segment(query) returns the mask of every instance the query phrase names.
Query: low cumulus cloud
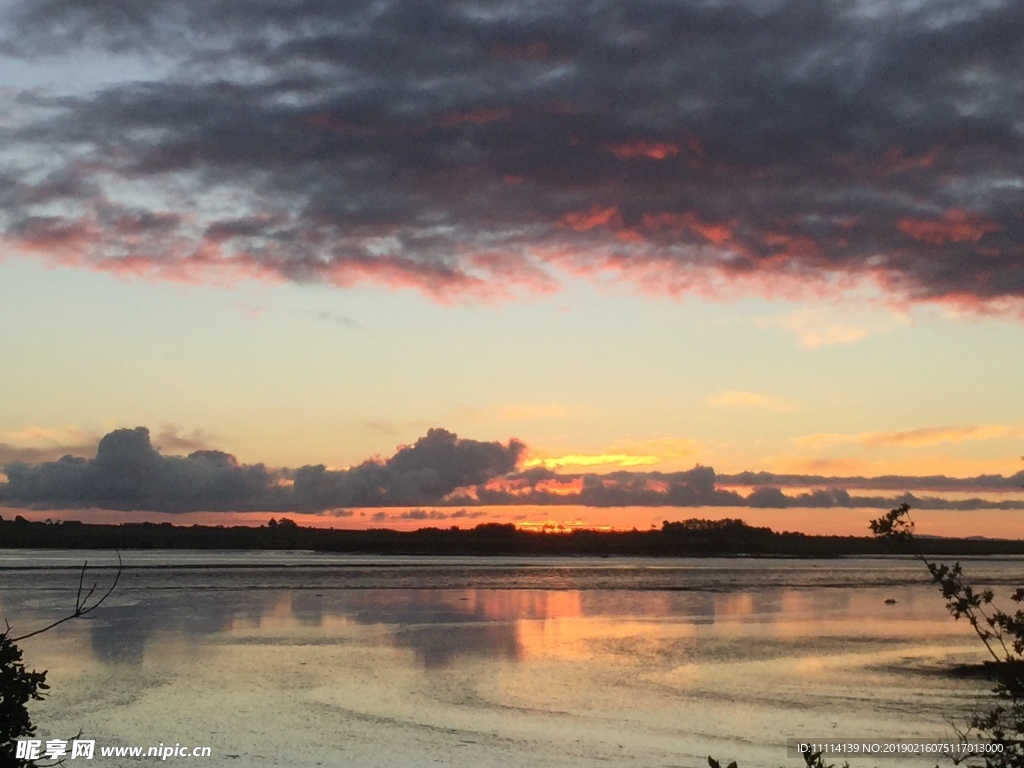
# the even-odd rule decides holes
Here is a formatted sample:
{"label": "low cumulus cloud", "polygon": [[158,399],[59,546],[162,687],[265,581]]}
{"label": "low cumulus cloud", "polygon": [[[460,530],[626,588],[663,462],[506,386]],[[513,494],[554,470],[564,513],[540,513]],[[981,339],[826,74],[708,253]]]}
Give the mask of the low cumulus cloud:
{"label": "low cumulus cloud", "polygon": [[403,447],[387,460],[369,460],[349,470],[329,470],[323,465],[286,469],[269,469],[262,464],[240,465],[233,455],[215,450],[199,450],[184,456],[165,456],[153,447],[147,427],[112,431],[100,440],[94,460],[66,455],[55,461],[36,463],[12,462],[3,467],[9,481],[0,485],[0,503],[54,508],[93,506],[101,508],[169,512],[208,510],[253,511],[314,511],[335,510],[334,514],[346,517],[346,507],[436,503],[457,488],[481,483],[513,471],[525,446],[514,439],[505,444],[462,439],[442,429],[433,429],[411,446]]}
{"label": "low cumulus cloud", "polygon": [[[839,477],[748,472],[721,476],[705,465],[674,472],[620,470],[608,473],[570,472],[522,462],[526,446],[514,438],[506,443],[467,440],[443,429],[430,429],[425,436],[386,459],[374,458],[346,470],[331,470],[320,464],[292,469],[240,464],[231,454],[208,448],[181,455],[166,455],[153,446],[148,428],[118,429],[99,440],[94,459],[67,455],[52,461],[11,461],[2,466],[8,481],[0,484],[0,505],[45,508],[91,507],[164,512],[223,511],[313,512],[341,518],[354,517],[353,507],[410,507],[403,512],[381,510],[360,516],[373,521],[454,521],[484,516],[474,505],[541,505],[719,507],[883,507],[909,501],[916,507],[940,509],[1024,508],[1024,502],[1006,495],[1024,486],[1024,471],[1010,477],[988,475],[966,478],[897,476]],[[929,495],[914,497],[909,492],[1002,494],[997,500],[977,498],[951,500]],[[857,489],[871,491],[874,495],[854,495]]]}
{"label": "low cumulus cloud", "polygon": [[[1024,295],[1024,156],[1021,131],[1024,4],[1010,0],[870,3],[845,0],[760,0],[505,3],[499,14],[476,2],[192,0],[146,3],[10,0],[1,11],[0,59],[53,85],[28,88],[13,82],[1,94],[6,116],[0,126],[0,223],[4,248],[55,264],[153,280],[226,283],[247,279],[350,286],[365,282],[417,290],[439,301],[490,300],[554,291],[569,278],[623,282],[652,293],[721,295],[749,290],[777,296],[834,295],[868,280],[892,297],[947,302],[987,312],[1018,308]],[[854,326],[807,337],[807,344],[849,342],[862,332]]]}
{"label": "low cumulus cloud", "polygon": [[[539,467],[512,474],[471,490],[474,499],[481,503],[495,505],[584,505],[598,507],[621,506],[674,506],[678,507],[725,506],[764,508],[892,507],[905,501],[918,508],[967,510],[985,508],[1024,509],[1024,501],[1004,496],[1009,492],[1019,492],[1024,486],[1024,470],[1010,477],[994,475],[965,478],[901,476],[863,477],[834,477],[810,475],[785,475],[763,472],[747,472],[720,476],[712,468],[699,465],[690,470],[675,472],[651,472],[619,471],[608,474],[562,473]],[[918,491],[997,494],[1003,498],[974,498],[953,500],[935,496],[914,496],[912,490]],[[875,491],[874,495],[856,495],[850,492],[858,489]],[[786,493],[786,487],[815,489],[810,491]],[[453,502],[468,503],[467,499],[454,495]],[[879,495],[879,491],[893,490],[893,495]],[[745,495],[736,488],[749,488]]]}
{"label": "low cumulus cloud", "polygon": [[232,455],[217,450],[200,450],[185,456],[164,456],[153,447],[148,429],[139,427],[112,431],[99,441],[94,459],[65,455],[56,461],[33,464],[13,461],[4,467],[9,482],[0,486],[0,499],[3,503],[49,507],[93,506],[111,509],[144,510],[175,512],[202,510],[277,509],[284,501],[276,485],[279,475],[260,464],[241,467]]}

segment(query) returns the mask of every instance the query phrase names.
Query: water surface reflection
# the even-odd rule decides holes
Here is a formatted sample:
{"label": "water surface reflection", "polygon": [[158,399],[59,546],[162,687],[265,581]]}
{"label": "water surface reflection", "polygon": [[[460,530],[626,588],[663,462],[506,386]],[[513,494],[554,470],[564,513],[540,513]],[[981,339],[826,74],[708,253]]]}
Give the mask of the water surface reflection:
{"label": "water surface reflection", "polygon": [[[950,621],[929,583],[905,564],[803,562],[634,564],[574,561],[563,566],[507,563],[418,568],[404,563],[360,564],[353,569],[307,568],[296,555],[294,567],[157,568],[129,571],[108,603],[87,621],[72,622],[25,643],[31,663],[50,670],[55,693],[45,703],[48,724],[124,743],[207,738],[227,766],[239,755],[247,765],[386,765],[443,762],[468,768],[497,762],[522,766],[699,765],[708,752],[753,765],[783,765],[785,737],[832,733],[839,722],[858,738],[905,736],[947,737],[946,719],[955,717],[980,689],[976,681],[951,682],[935,671],[977,656],[970,628]],[[66,613],[79,577],[76,569],[0,570],[0,608],[7,620],[26,630]],[[1017,564],[986,564],[994,584],[1016,580]],[[495,588],[505,582],[528,588]]]}
{"label": "water surface reflection", "polygon": [[[302,590],[207,591],[199,597],[185,592],[125,591],[88,624],[90,645],[95,660],[102,663],[141,664],[148,648],[178,638],[201,654],[204,639],[214,636],[292,636],[297,643],[325,642],[353,627],[373,627],[393,647],[410,651],[424,668],[442,668],[473,657],[515,661],[525,657],[614,655],[648,655],[664,633],[716,636],[720,645],[705,648],[707,654],[721,653],[730,658],[758,658],[767,653],[757,642],[768,640],[773,653],[788,654],[814,645],[844,645],[852,650],[867,645],[899,644],[919,637],[962,635],[962,628],[949,621],[935,595],[917,590],[823,590],[789,588],[727,593],[492,590],[348,590],[325,592]],[[626,627],[636,647],[630,648],[612,639]],[[883,603],[890,594],[900,594],[896,607]]]}

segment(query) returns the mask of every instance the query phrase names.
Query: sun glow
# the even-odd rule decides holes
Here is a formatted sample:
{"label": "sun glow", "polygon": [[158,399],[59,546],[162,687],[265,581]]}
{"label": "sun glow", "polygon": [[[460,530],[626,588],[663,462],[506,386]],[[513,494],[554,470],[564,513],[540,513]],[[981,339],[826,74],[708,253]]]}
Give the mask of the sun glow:
{"label": "sun glow", "polygon": [[658,464],[663,458],[656,455],[638,455],[622,453],[616,454],[571,454],[557,457],[529,459],[522,466],[527,469],[534,467],[544,467],[550,469],[570,467],[583,467],[606,466],[628,467]]}
{"label": "sun glow", "polygon": [[521,521],[516,524],[517,529],[525,531],[541,533],[568,533],[581,530],[608,532],[616,529],[610,525],[596,525],[590,524],[580,519],[557,521],[552,520],[536,521]]}

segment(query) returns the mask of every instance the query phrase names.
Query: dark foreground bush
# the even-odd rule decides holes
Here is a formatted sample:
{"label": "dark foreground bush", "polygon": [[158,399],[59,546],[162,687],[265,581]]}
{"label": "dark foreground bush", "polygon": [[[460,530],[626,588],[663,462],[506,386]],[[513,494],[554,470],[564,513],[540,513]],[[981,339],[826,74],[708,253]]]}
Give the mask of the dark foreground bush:
{"label": "dark foreground bush", "polygon": [[9,637],[9,629],[0,633],[0,766],[15,766],[19,768],[30,764],[16,757],[16,745],[19,738],[31,737],[36,733],[27,708],[28,701],[42,699],[49,686],[45,682],[46,672],[29,671],[23,662],[21,648]]}

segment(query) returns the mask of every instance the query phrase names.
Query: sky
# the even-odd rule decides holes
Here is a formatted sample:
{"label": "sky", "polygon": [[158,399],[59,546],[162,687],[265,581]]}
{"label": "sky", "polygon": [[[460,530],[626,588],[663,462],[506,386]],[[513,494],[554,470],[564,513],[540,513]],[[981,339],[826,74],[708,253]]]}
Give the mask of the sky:
{"label": "sky", "polygon": [[1014,1],[700,0],[612,2],[270,2],[0,0],[0,316],[4,406],[0,414],[0,507],[313,513],[352,507],[513,505],[868,506],[908,493],[970,507],[973,499],[1020,502],[1024,416],[1024,84],[1024,5]]}

